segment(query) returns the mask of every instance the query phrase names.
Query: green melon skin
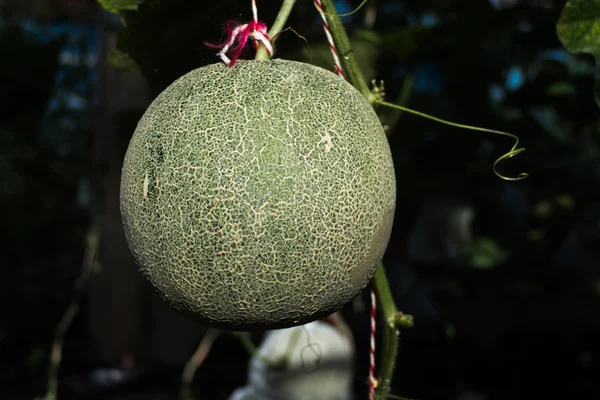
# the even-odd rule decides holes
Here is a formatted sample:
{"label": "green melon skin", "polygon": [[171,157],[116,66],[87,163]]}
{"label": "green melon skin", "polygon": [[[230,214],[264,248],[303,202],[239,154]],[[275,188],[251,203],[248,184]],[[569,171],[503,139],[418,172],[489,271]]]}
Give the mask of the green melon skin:
{"label": "green melon skin", "polygon": [[125,155],[121,185],[121,213],[128,244],[141,271],[171,306],[207,325],[234,331],[277,329],[303,324],[335,312],[361,292],[373,276],[387,246],[395,208],[395,177],[390,149],[382,127],[370,104],[349,83],[331,72],[313,65],[285,60],[259,61],[239,61],[232,67],[216,64],[199,68],[178,79],[156,98],[139,122]]}

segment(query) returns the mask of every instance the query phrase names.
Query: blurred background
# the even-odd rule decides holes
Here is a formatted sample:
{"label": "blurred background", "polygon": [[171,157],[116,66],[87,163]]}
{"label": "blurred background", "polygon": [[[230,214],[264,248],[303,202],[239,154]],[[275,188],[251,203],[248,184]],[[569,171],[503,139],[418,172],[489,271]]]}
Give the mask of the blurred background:
{"label": "blurred background", "polygon": [[[600,399],[600,112],[594,97],[595,64],[592,56],[568,53],[557,38],[556,26],[564,0],[370,0],[357,14],[342,18],[366,78],[385,81],[386,100],[459,123],[507,131],[518,135],[527,151],[498,165],[499,172],[512,177],[525,170],[531,177],[513,183],[494,176],[491,164],[513,145],[511,138],[454,128],[409,114],[381,108],[377,110],[387,130],[396,166],[398,197],[394,229],[384,262],[398,309],[415,317],[415,328],[403,330],[392,393],[410,398],[471,400],[559,398]],[[107,12],[94,0],[0,0],[0,340],[0,399],[31,399],[45,392],[52,345],[60,320],[80,288],[79,310],[65,334],[58,382],[60,399],[176,399],[181,371],[206,331],[164,305],[137,272],[123,235],[119,210],[119,186],[122,158],[138,120],[154,97],[181,74],[219,60],[202,42],[218,43],[223,40],[222,25],[228,19],[251,20],[250,0],[127,0],[121,14]],[[235,388],[244,385],[250,356],[236,337],[222,335],[198,371],[193,385],[196,399],[226,399]],[[332,60],[313,2],[299,1],[277,43],[277,57],[300,60],[332,69]],[[356,338],[354,389],[357,398],[367,398],[368,344],[368,292],[341,311]],[[278,12],[279,0],[258,0],[259,18],[269,24]],[[361,1],[336,1],[339,13],[352,11]],[[75,285],[82,270],[91,273],[85,285]],[[250,45],[241,58],[254,57]]]}

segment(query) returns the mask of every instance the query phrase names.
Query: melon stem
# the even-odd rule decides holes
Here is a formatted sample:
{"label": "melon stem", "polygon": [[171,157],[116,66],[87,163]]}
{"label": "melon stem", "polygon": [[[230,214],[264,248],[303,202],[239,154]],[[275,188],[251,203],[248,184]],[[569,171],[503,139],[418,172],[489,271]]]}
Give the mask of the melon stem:
{"label": "melon stem", "polygon": [[[280,33],[284,26],[291,12],[296,0],[284,0],[277,16],[271,28],[267,33],[271,41],[271,44],[274,45],[275,40],[276,36]],[[270,60],[271,57],[266,49],[262,43],[260,43],[256,53],[255,60]],[[275,48],[273,45],[273,50],[275,53]]]}
{"label": "melon stem", "polygon": [[[403,314],[397,310],[383,265],[381,263],[376,271],[373,281],[381,307],[384,322],[381,326],[383,339],[381,355],[380,370],[375,395],[375,400],[384,400],[388,398],[391,386],[398,350],[398,344],[401,327],[409,327],[413,326],[412,316]],[[338,52],[344,73],[352,85],[374,106],[378,98],[370,89],[357,63],[348,37],[334,6],[333,0],[321,0],[333,40]]]}

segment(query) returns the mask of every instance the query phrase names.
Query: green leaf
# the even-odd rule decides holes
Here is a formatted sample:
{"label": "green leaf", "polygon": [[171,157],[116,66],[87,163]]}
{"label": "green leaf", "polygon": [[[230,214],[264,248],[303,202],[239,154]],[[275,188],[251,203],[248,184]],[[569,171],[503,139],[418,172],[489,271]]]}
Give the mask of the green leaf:
{"label": "green leaf", "polygon": [[122,10],[137,10],[139,5],[143,3],[146,0],[99,0],[99,2],[104,9],[108,11],[113,13],[117,13]]}
{"label": "green leaf", "polygon": [[118,49],[114,49],[108,56],[108,64],[113,67],[127,71],[139,71],[140,69],[139,65],[126,53]]}
{"label": "green leaf", "polygon": [[477,238],[464,248],[465,253],[470,260],[473,267],[481,269],[491,269],[503,262],[508,258],[507,252],[500,247],[492,238],[481,237],[483,238]]}
{"label": "green leaf", "polygon": [[596,63],[596,81],[594,92],[596,102],[600,107],[600,0],[570,0],[565,5],[562,11],[556,27],[557,33],[560,40],[564,47],[568,50],[575,53],[588,53],[594,56]]}
{"label": "green leaf", "polygon": [[551,83],[546,89],[546,95],[554,97],[567,97],[572,96],[576,94],[576,89],[575,85],[570,82],[558,81]]}

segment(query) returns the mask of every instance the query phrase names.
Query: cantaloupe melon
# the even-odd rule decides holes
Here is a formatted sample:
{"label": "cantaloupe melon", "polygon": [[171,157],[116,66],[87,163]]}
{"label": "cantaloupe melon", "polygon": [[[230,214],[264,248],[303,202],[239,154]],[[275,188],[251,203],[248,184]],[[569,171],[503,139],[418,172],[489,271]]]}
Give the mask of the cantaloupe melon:
{"label": "cantaloupe melon", "polygon": [[125,155],[121,186],[121,211],[126,237],[139,268],[169,304],[205,324],[229,330],[253,330],[283,328],[306,323],[336,311],[360,293],[372,278],[388,243],[395,206],[395,177],[390,149],[382,127],[373,109],[355,88],[332,72],[309,64],[284,60],[260,61],[239,61],[232,68],[219,63],[199,68],[179,78],[155,99],[139,122]]}

